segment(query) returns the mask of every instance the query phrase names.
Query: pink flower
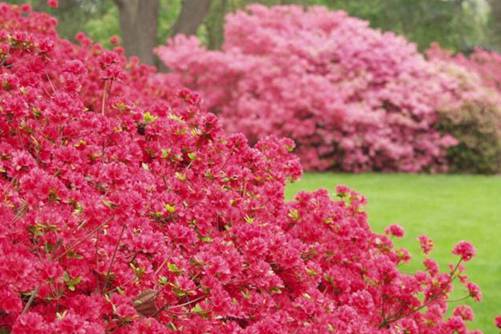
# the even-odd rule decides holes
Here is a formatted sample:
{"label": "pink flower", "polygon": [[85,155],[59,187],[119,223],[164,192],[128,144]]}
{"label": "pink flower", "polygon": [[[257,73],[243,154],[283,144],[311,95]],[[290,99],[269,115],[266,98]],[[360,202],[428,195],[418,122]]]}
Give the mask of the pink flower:
{"label": "pink flower", "polygon": [[463,305],[456,307],[453,312],[454,315],[457,316],[461,317],[463,320],[467,321],[471,321],[474,319],[474,315],[473,311],[471,307],[467,305]]}
{"label": "pink flower", "polygon": [[466,286],[469,292],[469,294],[474,300],[479,301],[482,299],[482,294],[480,289],[479,286],[471,282],[468,282]]}
{"label": "pink flower", "polygon": [[420,236],[418,238],[420,245],[421,248],[424,254],[427,255],[430,253],[433,248],[433,242],[428,236],[424,235]]}
{"label": "pink flower", "polygon": [[40,314],[32,312],[27,313],[18,317],[12,328],[14,333],[27,334],[43,334],[49,332],[49,330],[46,322]]}
{"label": "pink flower", "polygon": [[385,229],[385,233],[388,235],[399,238],[402,238],[405,234],[405,230],[401,226],[396,224],[392,224]]}
{"label": "pink flower", "polygon": [[120,45],[121,40],[119,36],[115,35],[114,35],[110,37],[110,44],[114,45],[112,46],[116,46]]}
{"label": "pink flower", "polygon": [[350,194],[351,190],[348,186],[344,185],[337,185],[336,188],[336,193],[340,195]]}
{"label": "pink flower", "polygon": [[47,0],[47,5],[52,8],[58,8],[59,5],[58,0]]}
{"label": "pink flower", "polygon": [[497,316],[496,316],[495,320],[495,324],[498,329],[501,329],[501,315]]}
{"label": "pink flower", "polygon": [[453,249],[452,254],[460,256],[463,261],[469,261],[475,256],[476,252],[476,251],[474,247],[470,242],[464,241],[460,241]]}
{"label": "pink flower", "polygon": [[[339,11],[330,11],[324,7],[274,6],[253,5],[227,16],[223,51],[207,50],[197,38],[178,36],[168,41],[167,45],[157,49],[158,56],[172,70],[169,74],[161,76],[165,86],[180,84],[203,93],[205,106],[212,112],[217,113],[227,132],[243,132],[252,144],[265,135],[288,136],[298,143],[296,151],[306,170],[320,170],[335,169],[348,171],[391,170],[414,172],[425,170],[445,170],[447,162],[445,156],[448,148],[457,144],[453,137],[436,131],[437,111],[443,105],[442,100],[450,95],[450,77],[438,72],[434,64],[425,60],[413,44],[398,35],[373,30],[366,22]],[[230,93],[228,86],[235,87]]]}

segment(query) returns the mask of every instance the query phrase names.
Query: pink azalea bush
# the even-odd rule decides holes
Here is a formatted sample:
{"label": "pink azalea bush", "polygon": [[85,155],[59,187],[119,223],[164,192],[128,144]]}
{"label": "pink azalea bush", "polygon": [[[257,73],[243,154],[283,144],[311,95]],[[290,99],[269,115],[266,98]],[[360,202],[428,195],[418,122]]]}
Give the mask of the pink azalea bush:
{"label": "pink azalea bush", "polygon": [[242,131],[253,144],[261,136],[270,134],[292,138],[297,144],[297,152],[305,169],[325,170],[333,168],[348,171],[443,171],[447,163],[444,153],[456,142],[453,138],[436,131],[437,115],[436,110],[447,90],[447,84],[436,75],[435,67],[427,62],[418,52],[415,45],[398,36],[369,28],[367,22],[347,16],[345,12],[333,12],[321,7],[302,8],[297,6],[279,6],[270,8],[255,5],[226,17],[225,40],[222,51],[209,51],[200,45],[196,38],[177,37],[158,49],[159,56],[172,71],[164,80],[186,86],[202,93],[207,108],[220,116],[225,128],[232,132]]}
{"label": "pink azalea bush", "polygon": [[[384,235],[373,234],[368,224],[364,197],[343,186],[338,186],[336,199],[330,199],[326,190],[300,194],[291,202],[284,202],[284,184],[302,174],[298,159],[290,154],[292,141],[267,137],[251,148],[242,134],[225,135],[215,116],[200,109],[200,97],[186,90],[166,90],[157,82],[152,69],[124,56],[121,47],[109,52],[80,34],[78,46],[58,37],[53,17],[32,12],[29,6],[0,5],[0,279],[0,332],[17,334],[58,333],[288,333],[428,334],[479,333],[466,328],[473,315],[469,306],[459,306],[447,316],[449,296],[456,280],[466,288],[466,295],[480,301],[480,289],[465,275],[464,265],[476,253],[469,243],[461,242],[453,251],[458,257],[457,263],[442,271],[427,254],[423,270],[412,275],[399,270],[399,265],[411,259],[407,250],[394,248],[392,238],[405,236],[401,226],[390,226]],[[431,251],[432,241],[424,237],[419,238],[426,254]]]}
{"label": "pink azalea bush", "polygon": [[432,59],[437,59],[452,62],[477,74],[481,79],[484,85],[500,93],[501,93],[501,54],[491,51],[480,49],[476,49],[471,55],[467,56],[460,53],[456,54],[441,48],[438,44],[434,44],[427,52],[427,56]]}

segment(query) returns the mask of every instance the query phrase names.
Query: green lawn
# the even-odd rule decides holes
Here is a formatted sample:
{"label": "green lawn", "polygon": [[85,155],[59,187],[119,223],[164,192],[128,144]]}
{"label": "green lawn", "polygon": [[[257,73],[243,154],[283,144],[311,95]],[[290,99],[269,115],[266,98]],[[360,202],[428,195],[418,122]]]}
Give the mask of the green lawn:
{"label": "green lawn", "polygon": [[[368,199],[369,222],[376,232],[382,232],[386,225],[398,223],[406,229],[406,237],[397,245],[406,247],[413,254],[419,254],[416,237],[422,234],[428,234],[435,242],[435,248],[432,255],[443,267],[455,258],[450,252],[453,246],[458,240],[468,240],[474,243],[477,249],[477,257],[467,264],[467,271],[474,282],[481,286],[484,296],[482,303],[472,303],[477,318],[471,327],[481,329],[486,334],[497,333],[492,322],[496,314],[501,314],[501,177],[450,175],[357,174],[323,174],[306,174],[302,180],[287,187],[287,198],[291,199],[294,194],[302,190],[312,191],[321,187],[333,191],[336,184],[345,184],[365,195]],[[405,270],[415,270],[421,268],[420,259],[417,255],[413,262]],[[459,297],[466,294],[460,290],[454,295]]]}

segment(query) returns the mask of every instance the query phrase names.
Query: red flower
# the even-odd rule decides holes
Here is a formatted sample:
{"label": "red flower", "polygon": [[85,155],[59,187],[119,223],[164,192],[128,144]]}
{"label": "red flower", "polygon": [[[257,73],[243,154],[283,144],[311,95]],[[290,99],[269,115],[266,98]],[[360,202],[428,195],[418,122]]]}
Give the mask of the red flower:
{"label": "red flower", "polygon": [[385,233],[391,236],[397,237],[398,238],[402,238],[405,234],[405,230],[401,226],[396,224],[392,224],[385,229]]}
{"label": "red flower", "polygon": [[456,255],[460,256],[463,261],[469,261],[475,256],[476,252],[475,248],[474,247],[470,242],[464,241],[460,241],[453,249],[452,253]]}
{"label": "red flower", "polygon": [[495,324],[498,329],[501,329],[501,315],[500,315],[496,317],[495,320]]}
{"label": "red flower", "polygon": [[422,235],[423,236],[419,236],[418,238],[420,245],[421,248],[424,254],[427,255],[430,253],[433,248],[433,242],[428,236]]}
{"label": "red flower", "polygon": [[474,319],[474,315],[473,311],[471,307],[467,305],[463,305],[456,307],[453,312],[454,315],[457,316],[461,317],[463,320],[467,321],[471,321]]}
{"label": "red flower", "polygon": [[58,0],[47,0],[47,3],[49,7],[54,8],[58,8],[59,5]]}
{"label": "red flower", "polygon": [[469,294],[474,300],[479,301],[482,299],[482,294],[480,289],[479,286],[471,282],[468,282],[466,286],[469,292]]}

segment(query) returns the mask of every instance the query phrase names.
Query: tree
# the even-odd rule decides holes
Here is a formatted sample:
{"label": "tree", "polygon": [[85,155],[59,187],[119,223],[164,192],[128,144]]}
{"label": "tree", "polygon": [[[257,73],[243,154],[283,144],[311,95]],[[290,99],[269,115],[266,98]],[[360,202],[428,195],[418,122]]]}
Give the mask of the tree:
{"label": "tree", "polygon": [[209,12],[212,0],[182,0],[182,6],[181,11],[175,23],[172,28],[172,36],[179,34],[190,35],[195,35],[199,27],[202,23]]}
{"label": "tree", "polygon": [[[47,0],[33,0],[29,1],[25,0],[8,0],[5,2],[12,4],[17,4],[30,3],[34,11],[46,11],[58,19],[58,25],[57,29],[59,34],[63,37],[68,39],[73,40],[76,34],[83,30],[87,32],[86,29],[87,23],[92,20],[101,21],[103,17],[113,5],[109,2],[104,0],[59,0],[59,6],[57,9],[53,9],[47,6]],[[106,35],[105,41],[109,38],[111,34],[109,34],[107,30],[103,35]]]}
{"label": "tree", "polygon": [[230,4],[228,0],[221,0],[213,2],[206,20],[204,22],[204,27],[206,31],[207,36],[207,40],[206,42],[209,49],[219,49],[224,41],[224,30],[225,16],[229,9]]}
{"label": "tree", "polygon": [[139,57],[143,63],[154,65],[155,61],[153,49],[156,45],[157,26],[159,7],[159,0],[114,0],[119,10],[120,30],[121,28],[123,43],[127,55],[134,55]]}
{"label": "tree", "polygon": [[491,36],[493,47],[500,51],[501,51],[501,2],[498,0],[490,0],[491,10],[491,23],[490,21],[491,28]]}
{"label": "tree", "polygon": [[[137,55],[144,63],[151,64],[156,64],[153,50],[157,43],[157,38],[159,15],[161,5],[160,0],[113,0],[119,10],[119,16],[120,28],[124,46],[127,55]],[[212,0],[183,0],[181,6],[181,10],[176,20],[171,29],[171,36],[178,34],[192,35],[196,34],[199,27],[202,23],[209,12]]]}

